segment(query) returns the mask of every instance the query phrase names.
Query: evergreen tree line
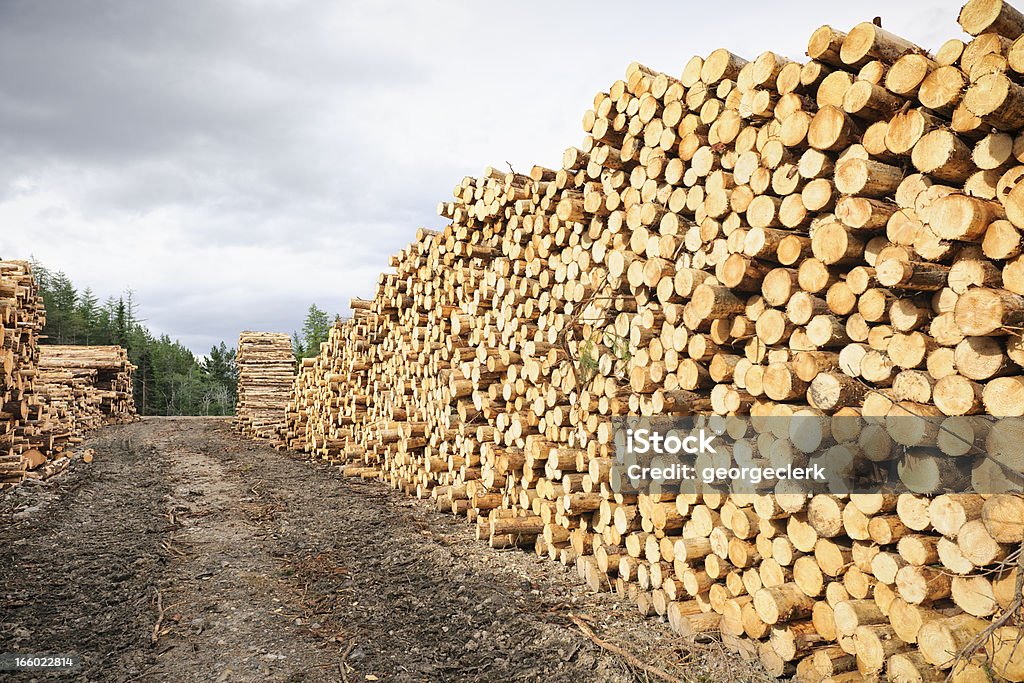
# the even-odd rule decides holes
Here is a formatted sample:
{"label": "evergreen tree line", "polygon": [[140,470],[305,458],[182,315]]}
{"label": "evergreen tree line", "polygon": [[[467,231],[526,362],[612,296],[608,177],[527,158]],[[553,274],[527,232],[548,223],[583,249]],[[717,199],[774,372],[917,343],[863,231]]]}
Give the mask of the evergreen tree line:
{"label": "evergreen tree line", "polygon": [[[143,415],[233,415],[237,399],[237,382],[236,349],[222,342],[212,347],[205,357],[198,358],[187,348],[167,335],[154,336],[138,316],[138,307],[131,289],[116,298],[110,296],[101,302],[91,288],[78,289],[64,272],[47,270],[42,264],[33,261],[33,268],[46,308],[46,323],[41,344],[82,345],[118,345],[124,347],[136,369],[134,376],[134,397],[138,412]],[[338,316],[333,317],[313,304],[309,308],[301,330],[293,334],[293,350],[298,364],[302,358],[316,356]]]}
{"label": "evergreen tree line", "polygon": [[198,358],[178,341],[166,335],[154,336],[139,318],[137,304],[130,290],[116,298],[110,297],[101,302],[90,287],[78,290],[66,273],[50,271],[34,261],[32,266],[46,306],[46,323],[41,344],[84,345],[119,345],[125,348],[136,369],[134,376],[134,398],[138,412],[143,415],[233,415],[236,401],[237,371],[235,363],[236,350],[222,342],[212,348],[206,357]]}

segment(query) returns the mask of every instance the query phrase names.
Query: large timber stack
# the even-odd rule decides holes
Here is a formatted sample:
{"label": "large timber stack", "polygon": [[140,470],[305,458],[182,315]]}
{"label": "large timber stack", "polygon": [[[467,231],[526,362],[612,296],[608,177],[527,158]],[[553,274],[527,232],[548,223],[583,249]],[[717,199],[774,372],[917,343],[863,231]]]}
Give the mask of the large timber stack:
{"label": "large timber stack", "polygon": [[251,437],[280,443],[285,426],[285,410],[289,400],[291,387],[295,376],[295,359],[290,338],[287,334],[255,332],[241,332],[236,360],[239,369],[238,400],[236,411],[236,424],[242,433]]}
{"label": "large timber stack", "polygon": [[[750,61],[722,48],[670,75],[634,63],[584,114],[585,141],[564,153],[562,169],[534,167],[528,175],[488,169],[482,178],[465,178],[439,212],[451,222],[440,232],[423,231],[392,260],[371,301],[353,301],[353,319],[335,326],[321,356],[303,363],[288,409],[287,443],[468,517],[493,547],[524,546],[576,568],[595,590],[614,588],[685,635],[708,630],[745,639],[771,673],[809,681],[939,681],[1024,680],[1024,650],[1015,618],[984,631],[1007,610],[1020,610],[1024,526],[1019,439],[993,420],[991,429],[971,431],[964,415],[1024,416],[1024,15],[1002,1],[971,0],[959,15],[968,40],[951,39],[933,53],[870,22],[844,32],[824,25],[810,37],[806,62],[767,52]],[[934,417],[955,440],[926,429],[900,439],[871,426],[825,436],[826,445],[897,462],[911,493],[798,494],[784,486],[758,494],[626,495],[612,490],[612,416],[695,414],[751,417],[729,422],[750,459],[799,456],[799,444],[762,418],[794,416]],[[953,479],[966,477],[982,494],[948,492]]]}

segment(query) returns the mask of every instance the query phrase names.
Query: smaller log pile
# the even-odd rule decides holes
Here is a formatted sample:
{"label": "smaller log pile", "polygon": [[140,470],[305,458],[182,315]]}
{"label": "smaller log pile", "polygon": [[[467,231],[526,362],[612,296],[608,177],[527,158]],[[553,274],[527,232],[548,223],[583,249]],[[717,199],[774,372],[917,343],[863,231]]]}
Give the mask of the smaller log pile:
{"label": "smaller log pile", "polygon": [[89,391],[96,381],[96,371],[90,369],[74,371],[69,369],[40,367],[36,392],[40,400],[39,415],[47,420],[45,430],[49,441],[42,450],[56,454],[82,441],[82,434],[101,425],[103,416],[99,408],[99,397]]}
{"label": "smaller log pile", "polygon": [[26,463],[41,456],[34,445],[35,427],[30,420],[30,412],[36,401],[33,393],[38,361],[38,338],[45,323],[45,313],[31,267],[27,261],[0,261],[0,371],[0,489],[19,483],[24,477]]}
{"label": "smaller log pile", "polygon": [[240,334],[237,356],[239,374],[236,422],[238,429],[247,436],[280,444],[284,438],[285,426],[285,409],[288,404],[295,372],[295,361],[290,338],[287,334],[245,331]]}
{"label": "smaller log pile", "polygon": [[282,446],[295,451],[304,451],[328,460],[345,461],[361,458],[366,451],[355,445],[355,430],[361,427],[367,415],[367,406],[373,390],[369,383],[370,363],[367,358],[376,356],[376,346],[383,337],[385,329],[379,316],[371,312],[372,301],[352,299],[353,316],[349,319],[335,324],[319,357],[303,359],[287,408],[287,425]]}
{"label": "smaller log pile", "polygon": [[71,447],[82,442],[84,434],[103,425],[125,423],[134,420],[136,414],[132,392],[134,366],[130,363],[126,350],[118,346],[78,346],[44,345],[40,347],[39,372],[36,388],[40,406],[39,421],[47,426],[41,430],[42,450],[54,457]]}
{"label": "smaller log pile", "polygon": [[82,433],[105,424],[127,422],[136,418],[132,390],[132,366],[124,349],[116,346],[40,346],[40,340],[45,321],[45,308],[29,262],[16,260],[0,261],[0,489],[16,485],[28,476],[42,478],[66,468],[68,448],[82,441]]}
{"label": "smaller log pile", "polygon": [[119,346],[75,346],[45,345],[40,347],[40,370],[68,370],[75,376],[82,376],[94,380],[89,390],[106,423],[131,422],[136,414],[132,392],[132,376],[135,368],[129,360],[126,350]]}

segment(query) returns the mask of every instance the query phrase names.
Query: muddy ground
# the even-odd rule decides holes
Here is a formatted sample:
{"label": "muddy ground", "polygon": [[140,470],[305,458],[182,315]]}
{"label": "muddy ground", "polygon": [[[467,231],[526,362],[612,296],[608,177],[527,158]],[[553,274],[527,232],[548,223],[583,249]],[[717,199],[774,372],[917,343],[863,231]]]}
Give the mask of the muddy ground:
{"label": "muddy ground", "polygon": [[613,595],[588,593],[573,571],[518,550],[497,551],[474,539],[471,526],[375,483],[343,478],[327,465],[298,460],[239,438],[225,419],[148,418],[136,424],[102,429],[89,440],[97,458],[47,482],[32,482],[0,495],[0,652],[81,654],[84,666],[68,674],[14,673],[18,680],[145,681],[603,681],[618,682],[659,680],[583,636],[571,617],[586,621],[597,635],[682,681],[741,681],[754,676],[752,667],[714,645],[690,645]]}

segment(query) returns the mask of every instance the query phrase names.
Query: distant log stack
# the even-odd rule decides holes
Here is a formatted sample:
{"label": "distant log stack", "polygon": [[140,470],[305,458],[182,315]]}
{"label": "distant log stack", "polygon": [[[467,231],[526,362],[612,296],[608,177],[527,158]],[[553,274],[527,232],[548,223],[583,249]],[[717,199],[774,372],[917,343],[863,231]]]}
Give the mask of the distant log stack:
{"label": "distant log stack", "polygon": [[[1024,680],[1024,651],[1014,619],[964,659],[955,655],[1015,601],[1019,568],[1010,565],[1024,537],[1020,437],[1002,423],[971,432],[963,416],[1021,417],[1024,408],[1024,15],[1000,0],[970,0],[959,17],[971,40],[950,40],[932,53],[868,21],[844,32],[824,25],[811,35],[804,63],[768,51],[749,61],[724,49],[691,60],[673,76],[634,63],[583,115],[584,143],[565,152],[561,170],[534,167],[528,174],[488,169],[482,178],[464,178],[438,212],[451,222],[440,232],[421,230],[411,245],[393,257],[371,300],[354,300],[352,320],[336,325],[319,358],[304,361],[287,408],[286,444],[468,517],[493,547],[523,546],[576,568],[594,590],[615,589],[686,636],[709,630],[750,638],[767,670],[802,681],[935,680]],[[728,464],[798,457],[807,443],[763,419],[778,416],[923,416],[943,421],[943,436],[924,428],[893,436],[870,425],[851,433],[820,431],[817,439],[839,454],[893,464],[909,492],[848,495],[794,492],[783,483],[755,494],[624,494],[613,491],[611,417],[628,414],[748,416],[725,424],[744,442]],[[952,492],[960,480],[987,494]]]}
{"label": "distant log stack", "polygon": [[45,322],[45,310],[30,264],[24,261],[0,261],[0,383],[0,488],[20,483],[26,476],[38,478],[61,469],[50,467],[49,461],[66,458],[71,447],[81,442],[84,433],[101,425],[131,421],[136,416],[132,392],[132,366],[124,349],[116,346],[99,347],[40,345],[40,338]]}
{"label": "distant log stack", "polygon": [[285,410],[290,398],[292,385],[295,375],[295,358],[288,334],[253,332],[243,332],[240,336],[237,357],[239,371],[238,400],[236,411],[236,422],[241,432],[248,436],[280,443],[285,429]]}
{"label": "distant log stack", "polygon": [[94,369],[41,368],[36,388],[40,406],[40,438],[45,440],[40,449],[45,453],[58,454],[80,443],[84,433],[100,426],[104,418],[99,406],[100,398],[89,390],[95,384],[97,373]]}
{"label": "distant log stack", "polygon": [[126,423],[135,419],[136,413],[133,396],[133,378],[134,366],[130,363],[126,350],[119,346],[89,346],[41,345],[40,349],[39,374],[36,390],[42,409],[40,415],[42,450],[54,456],[82,442],[85,433],[104,425]]}
{"label": "distant log stack", "polygon": [[56,371],[63,370],[91,381],[87,388],[90,395],[89,402],[96,405],[105,423],[129,422],[134,419],[136,412],[133,397],[133,375],[135,368],[130,361],[126,350],[119,346],[90,346],[44,345],[40,347],[40,370]]}
{"label": "distant log stack", "polygon": [[380,337],[375,317],[365,309],[356,308],[352,319],[343,323],[336,323],[319,357],[303,359],[287,409],[287,428],[285,434],[285,444],[289,449],[304,451],[329,459],[337,458],[342,450],[355,448],[353,441],[357,427],[364,417],[370,388],[365,384],[370,366],[365,361],[365,356]]}

